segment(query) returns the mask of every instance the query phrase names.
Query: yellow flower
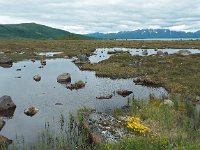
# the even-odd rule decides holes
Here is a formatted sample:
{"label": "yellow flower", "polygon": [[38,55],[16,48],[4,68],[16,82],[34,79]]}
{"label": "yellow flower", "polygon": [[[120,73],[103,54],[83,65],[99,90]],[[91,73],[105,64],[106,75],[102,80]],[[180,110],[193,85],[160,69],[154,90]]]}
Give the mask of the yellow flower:
{"label": "yellow flower", "polygon": [[138,133],[145,134],[149,132],[151,130],[149,128],[142,124],[142,122],[140,118],[138,117],[130,117],[129,119],[128,117],[127,123],[127,127],[133,131]]}

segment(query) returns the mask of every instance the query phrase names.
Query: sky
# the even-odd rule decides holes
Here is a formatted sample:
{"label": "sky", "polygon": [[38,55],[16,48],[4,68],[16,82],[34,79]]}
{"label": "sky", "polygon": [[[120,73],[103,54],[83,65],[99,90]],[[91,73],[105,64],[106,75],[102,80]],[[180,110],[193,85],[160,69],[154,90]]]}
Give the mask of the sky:
{"label": "sky", "polygon": [[13,24],[34,22],[35,23],[42,24],[61,29],[75,33],[83,34],[97,32],[108,33],[112,32],[125,31],[132,31],[138,29],[155,29],[159,28],[164,29],[169,29],[177,31],[190,31],[194,32],[195,31],[200,30],[200,0],[0,0],[0,24]]}

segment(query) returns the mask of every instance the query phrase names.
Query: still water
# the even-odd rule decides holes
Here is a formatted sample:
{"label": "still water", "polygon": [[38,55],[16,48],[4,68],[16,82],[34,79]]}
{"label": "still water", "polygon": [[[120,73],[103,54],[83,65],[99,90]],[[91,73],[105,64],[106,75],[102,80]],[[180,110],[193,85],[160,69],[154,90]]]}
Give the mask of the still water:
{"label": "still water", "polygon": [[[114,52],[121,51],[128,52],[132,55],[145,56],[153,55],[157,54],[157,51],[162,51],[163,53],[166,52],[169,54],[174,54],[181,50],[184,50],[182,49],[156,49],[158,50],[152,49],[146,49],[148,53],[148,55],[143,55],[143,53],[144,49],[127,48],[99,48],[94,51],[94,55],[90,56],[90,58],[89,58],[91,63],[97,63],[104,60],[109,59],[112,54],[108,54],[108,52],[112,52],[116,51]],[[192,53],[190,54],[196,54],[200,53],[200,50],[198,49],[186,49]]]}
{"label": "still water", "polygon": [[[21,61],[13,64],[12,68],[4,68],[0,67],[0,96],[7,95],[12,97],[12,99],[17,106],[13,116],[9,118],[2,117],[7,122],[0,134],[15,141],[16,137],[23,136],[25,142],[30,144],[36,140],[38,136],[38,134],[42,132],[44,128],[45,122],[55,123],[53,124],[59,123],[59,119],[61,114],[65,115],[65,119],[69,117],[69,113],[76,113],[79,108],[86,107],[96,109],[99,111],[103,111],[123,106],[127,103],[127,97],[124,98],[116,94],[109,100],[96,100],[96,96],[114,93],[114,91],[121,89],[130,90],[134,93],[128,97],[132,97],[133,94],[141,99],[147,99],[150,93],[160,96],[168,92],[162,88],[151,88],[133,84],[133,79],[121,79],[113,80],[109,78],[99,78],[95,76],[95,72],[87,71],[82,71],[68,59],[49,59],[46,66],[43,68],[39,68],[41,62],[37,61],[34,63],[29,60]],[[79,80],[86,82],[86,87],[82,89],[72,91],[67,89],[64,85],[57,83],[56,77],[63,73],[70,73],[72,78],[72,82]],[[40,110],[34,117],[29,117],[24,114],[24,110],[29,106],[35,106]],[[37,74],[41,75],[42,78],[40,82],[35,82],[32,77]],[[56,105],[56,103],[62,103],[63,105]],[[17,69],[21,69],[21,71],[16,71]]]}

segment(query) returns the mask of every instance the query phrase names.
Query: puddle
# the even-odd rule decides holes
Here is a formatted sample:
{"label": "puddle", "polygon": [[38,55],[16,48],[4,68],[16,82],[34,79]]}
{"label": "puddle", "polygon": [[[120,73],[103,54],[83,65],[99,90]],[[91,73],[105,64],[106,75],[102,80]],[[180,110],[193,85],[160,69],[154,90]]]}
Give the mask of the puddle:
{"label": "puddle", "polygon": [[[60,115],[63,114],[67,120],[69,116],[69,112],[76,113],[78,109],[85,107],[96,109],[99,111],[103,111],[123,106],[127,103],[127,98],[122,97],[112,91],[114,91],[121,89],[126,89],[134,92],[129,97],[133,96],[133,94],[141,99],[147,99],[151,93],[157,96],[160,96],[168,92],[162,88],[151,88],[133,84],[133,79],[124,79],[112,80],[108,78],[99,78],[95,76],[95,72],[87,71],[80,71],[78,67],[71,62],[71,60],[63,59],[52,59],[47,61],[47,65],[43,68],[38,68],[40,64],[39,60],[34,63],[30,61],[23,61],[16,63],[15,62],[11,68],[4,68],[0,67],[0,96],[7,95],[11,96],[17,107],[12,118],[5,118],[6,124],[0,134],[15,141],[16,136],[23,136],[27,144],[30,144],[38,138],[38,134],[42,132],[47,121],[51,124],[53,122],[59,124]],[[65,72],[71,74],[73,84],[76,80],[82,80],[86,83],[86,87],[77,91],[76,89],[72,91],[57,82],[56,77]],[[33,117],[29,117],[24,114],[24,110],[29,106],[34,106],[39,108],[39,112]],[[96,96],[100,96],[106,94],[113,94],[113,97],[109,100],[96,100]],[[38,74],[41,75],[41,81],[36,83],[33,79],[33,76]],[[21,69],[21,71],[16,71],[17,69]],[[59,103],[63,105],[55,105]]]}
{"label": "puddle", "polygon": [[[115,52],[119,51],[128,52],[132,55],[136,55],[143,56],[153,55],[157,54],[157,51],[162,51],[163,53],[166,52],[169,54],[174,54],[181,50],[184,50],[182,49],[156,49],[158,50],[152,49],[147,49],[148,55],[143,55],[143,53],[144,49],[138,49],[122,48],[98,48],[100,49],[96,49],[96,52],[95,50],[94,55],[90,56],[89,60],[90,60],[91,63],[97,63],[104,60],[109,59],[112,54],[108,54],[108,52]],[[190,54],[193,54],[200,53],[200,50],[196,49],[186,49],[192,53]]]}
{"label": "puddle", "polygon": [[58,55],[64,53],[62,52],[40,52],[38,53],[34,53],[37,55],[42,56],[53,57],[54,55]]}

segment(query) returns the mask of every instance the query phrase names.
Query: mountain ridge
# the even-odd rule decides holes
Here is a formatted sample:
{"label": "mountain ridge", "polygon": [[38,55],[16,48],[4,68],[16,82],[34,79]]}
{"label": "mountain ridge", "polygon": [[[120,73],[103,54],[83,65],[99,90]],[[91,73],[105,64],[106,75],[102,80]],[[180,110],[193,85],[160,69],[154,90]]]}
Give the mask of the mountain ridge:
{"label": "mountain ridge", "polygon": [[70,32],[59,29],[54,28],[44,25],[33,23],[22,23],[20,24],[0,24],[0,39],[89,39],[89,38],[83,35],[82,35],[71,33]]}
{"label": "mountain ridge", "polygon": [[86,36],[94,38],[107,39],[142,39],[165,38],[200,38],[200,30],[195,32],[190,32],[178,31],[174,31],[167,29],[139,29],[141,30],[127,31],[122,31],[115,33],[103,33],[97,32],[95,33],[85,34]]}

